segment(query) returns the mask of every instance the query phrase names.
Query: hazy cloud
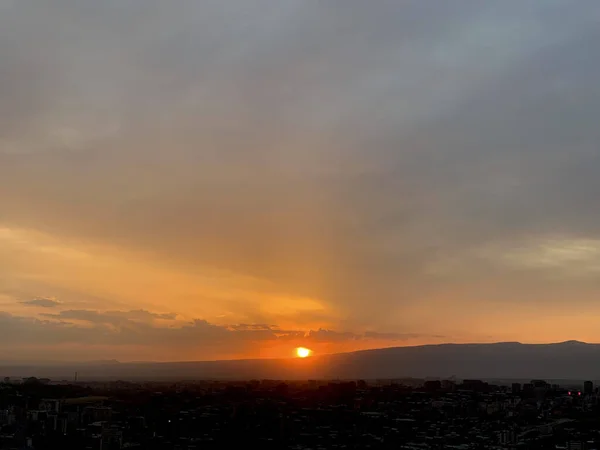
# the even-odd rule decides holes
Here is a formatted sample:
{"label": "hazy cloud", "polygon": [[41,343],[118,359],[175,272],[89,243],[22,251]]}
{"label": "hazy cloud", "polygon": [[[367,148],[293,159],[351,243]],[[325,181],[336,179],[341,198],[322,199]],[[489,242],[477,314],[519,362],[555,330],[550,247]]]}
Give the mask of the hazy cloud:
{"label": "hazy cloud", "polygon": [[363,333],[341,332],[324,329],[320,329],[316,330],[311,330],[306,333],[306,337],[310,340],[317,342],[323,342],[354,341],[373,340],[395,342],[400,342],[427,337],[432,338],[442,338],[445,336],[431,336],[415,333],[381,333],[369,331]]}
{"label": "hazy cloud", "polygon": [[279,329],[276,325],[256,324],[237,324],[235,325],[230,325],[229,328],[236,331],[271,331]]}
{"label": "hazy cloud", "polygon": [[90,310],[65,310],[55,314],[50,314],[46,313],[41,315],[49,318],[78,320],[100,324],[114,324],[116,325],[130,322],[131,321],[150,321],[158,319],[171,321],[176,319],[177,313],[154,313],[144,310],[118,311],[111,311],[101,312]]}
{"label": "hazy cloud", "polygon": [[[600,113],[599,2],[558,0],[342,1],[246,0],[189,2],[58,0],[5,3],[0,16],[0,227],[40,231],[64,243],[60,248],[40,244],[26,254],[10,248],[16,238],[8,233],[0,258],[20,292],[43,280],[49,289],[74,285],[91,299],[99,290],[106,293],[89,309],[174,310],[186,317],[206,317],[196,309],[210,309],[211,318],[238,312],[243,323],[277,323],[286,329],[347,329],[348,337],[314,330],[314,339],[347,341],[367,330],[385,333],[401,330],[408,336],[452,336],[468,328],[489,336],[502,302],[540,307],[546,313],[567,295],[582,309],[596,313],[597,286],[592,277],[553,276],[552,288],[546,282],[550,275],[573,274],[570,263],[596,271],[596,257],[576,243],[600,241],[600,209],[592,207],[600,195],[600,128],[596,125]],[[128,282],[110,271],[126,251],[139,256],[175,293],[158,304],[145,304],[127,289]],[[179,318],[128,312],[129,316],[75,310],[53,318],[107,325]],[[80,261],[82,252],[104,261],[70,276],[76,262],[51,270],[53,259]],[[271,328],[216,330],[221,333],[269,335]],[[212,295],[200,295],[191,279],[201,279]],[[562,251],[544,245],[558,236]],[[169,282],[182,272],[186,282]],[[103,284],[84,281],[101,275]],[[120,296],[120,305],[102,305]],[[189,324],[186,334],[200,331]]]}
{"label": "hazy cloud", "polygon": [[[37,319],[0,312],[0,342],[4,342],[13,351],[20,346],[27,348],[33,345],[78,346],[83,345],[92,346],[91,351],[104,347],[106,354],[118,354],[131,360],[140,350],[149,354],[172,348],[174,357],[191,359],[239,357],[245,353],[260,355],[256,352],[260,345],[285,345],[292,349],[294,345],[308,345],[315,349],[321,343],[326,343],[372,339],[378,339],[379,345],[391,345],[406,338],[400,335],[380,336],[375,333],[358,334],[328,330],[305,331],[301,330],[285,330],[273,325],[252,324],[221,326],[199,319],[167,326],[154,323],[135,320],[137,317],[126,312],[102,312],[89,310],[83,311],[70,310],[55,314],[43,314],[46,320]],[[77,321],[88,322],[88,325],[77,325]]]}
{"label": "hazy cloud", "polygon": [[19,302],[24,305],[41,307],[46,308],[52,308],[60,305],[60,302],[50,298],[35,298],[35,299]]}

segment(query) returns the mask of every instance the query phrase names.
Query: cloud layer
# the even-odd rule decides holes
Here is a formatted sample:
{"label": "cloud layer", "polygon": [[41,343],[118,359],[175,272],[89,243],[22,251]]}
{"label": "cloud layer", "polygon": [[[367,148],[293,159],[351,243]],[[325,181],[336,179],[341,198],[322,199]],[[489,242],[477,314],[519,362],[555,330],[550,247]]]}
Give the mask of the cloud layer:
{"label": "cloud layer", "polygon": [[60,305],[60,302],[56,301],[56,300],[48,298],[35,298],[35,299],[19,302],[24,305],[37,307],[48,308],[52,308],[56,307]]}
{"label": "cloud layer", "polygon": [[[56,296],[64,308],[52,320],[76,320],[62,315],[94,311],[104,320],[131,322],[134,318],[105,311],[137,311],[139,322],[202,319],[214,325],[276,323],[280,328],[304,331],[324,329],[347,330],[352,336],[373,332],[425,337],[442,335],[451,340],[551,340],[565,301],[590,315],[600,314],[596,305],[598,254],[580,248],[600,241],[600,215],[594,204],[600,193],[600,132],[596,124],[600,111],[600,62],[596,49],[600,3],[583,0],[575,8],[568,0],[444,1],[361,1],[303,2],[292,0],[175,1],[57,0],[51,3],[3,1],[0,7],[0,309],[21,319],[43,320],[34,307],[57,307],[41,297]],[[544,327],[531,332],[522,318],[535,308],[544,310]],[[141,317],[141,311],[177,311],[178,317]],[[184,325],[181,333],[195,333],[197,325]],[[504,328],[493,320],[502,314]]]}
{"label": "cloud layer", "polygon": [[[324,329],[312,330],[286,330],[273,325],[257,324],[217,325],[198,319],[188,322],[174,322],[177,314],[158,314],[143,310],[122,311],[64,310],[57,314],[45,313],[39,319],[0,312],[0,348],[5,353],[18,360],[29,357],[42,347],[53,349],[52,358],[68,361],[84,358],[89,360],[91,355],[104,358],[167,360],[222,359],[254,357],[292,356],[295,346],[305,345],[323,353],[328,352],[332,344],[337,344],[337,348],[356,349],[378,346],[400,345],[422,336],[415,335],[338,332]],[[20,352],[15,352],[14,342],[18,342]]]}

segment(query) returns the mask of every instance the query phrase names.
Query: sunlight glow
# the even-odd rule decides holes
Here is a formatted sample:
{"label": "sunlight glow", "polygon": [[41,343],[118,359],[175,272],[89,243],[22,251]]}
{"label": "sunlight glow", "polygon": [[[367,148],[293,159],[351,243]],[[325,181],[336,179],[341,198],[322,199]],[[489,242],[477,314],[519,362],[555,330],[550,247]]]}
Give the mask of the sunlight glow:
{"label": "sunlight glow", "polygon": [[305,358],[311,355],[311,350],[307,348],[301,347],[300,347],[296,349],[296,355],[300,358]]}

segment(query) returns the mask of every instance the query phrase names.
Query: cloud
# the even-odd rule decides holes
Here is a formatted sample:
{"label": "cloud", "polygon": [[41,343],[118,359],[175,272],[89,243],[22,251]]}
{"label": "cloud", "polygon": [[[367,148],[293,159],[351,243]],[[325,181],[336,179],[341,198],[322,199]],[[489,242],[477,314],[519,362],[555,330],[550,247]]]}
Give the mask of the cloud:
{"label": "cloud", "polygon": [[[540,251],[530,249],[558,234],[567,240],[600,240],[600,210],[590,207],[600,195],[597,118],[600,114],[600,62],[595,56],[599,34],[600,2],[583,0],[575,8],[567,1],[509,0],[500,2],[421,0],[397,2],[298,2],[286,0],[179,2],[56,0],[51,5],[14,1],[0,13],[0,99],[0,198],[2,227],[38,231],[68,243],[59,248],[40,245],[25,256],[1,249],[0,261],[19,262],[14,281],[23,292],[42,280],[51,287],[73,285],[88,296],[102,292],[92,309],[108,308],[101,301],[115,300],[117,310],[179,311],[187,317],[213,317],[244,310],[243,323],[283,323],[274,311],[284,298],[307,298],[317,306],[305,316],[327,318],[287,329],[332,328],[360,334],[360,330],[403,330],[437,336],[493,321],[494,296],[543,306],[558,290],[540,287],[546,276],[529,268]],[[152,303],[127,286],[133,272],[113,273],[121,254],[136,254],[153,269],[147,283],[173,286],[174,295],[157,294]],[[593,307],[598,289],[590,283],[572,283],[563,287],[584,306]],[[71,247],[70,259],[82,261],[79,250],[98,263],[51,268]],[[551,270],[569,272],[563,255],[553,251],[542,258],[564,261]],[[498,245],[511,250],[512,264],[503,252],[481,256]],[[442,305],[451,305],[442,321],[429,319]],[[86,319],[116,323],[127,318],[90,316]],[[211,288],[209,296],[190,280],[195,277]],[[513,256],[523,244],[530,256],[518,255],[519,265]],[[139,316],[140,321],[171,319]]]}
{"label": "cloud", "polygon": [[139,309],[141,310],[121,311],[112,311],[100,312],[92,310],[67,310],[61,311],[57,314],[41,314],[46,318],[76,320],[99,324],[112,324],[116,325],[139,321],[142,322],[157,320],[158,319],[172,321],[176,319],[177,313],[154,313]]}
{"label": "cloud", "polygon": [[[331,344],[362,340],[366,341],[377,340],[378,345],[387,345],[406,340],[410,337],[393,334],[387,336],[374,333],[360,334],[319,329],[314,331],[286,330],[274,325],[254,324],[218,325],[197,319],[192,321],[167,324],[139,320],[139,311],[115,311],[105,312],[89,310],[69,310],[54,314],[42,314],[43,320],[0,312],[0,342],[9,343],[13,351],[21,346],[30,352],[38,346],[52,346],[44,351],[45,357],[58,357],[63,349],[72,346],[89,346],[88,358],[92,357],[101,358],[111,354],[135,360],[141,354],[154,354],[154,359],[160,358],[164,351],[171,349],[171,358],[198,359],[240,357],[249,353],[255,355],[286,356],[296,345],[307,345],[318,351],[322,343],[326,347]],[[283,348],[285,352],[274,351],[269,354],[269,348]],[[149,313],[142,316],[156,318],[162,315]]]}
{"label": "cloud", "polygon": [[[369,332],[364,333],[364,338],[369,339],[383,340],[398,341],[403,341],[422,337],[423,336],[416,333],[387,333]],[[445,338],[445,336],[438,335],[434,335],[429,337],[438,338]]]}
{"label": "cloud", "polygon": [[152,313],[148,311],[139,309],[125,312],[117,311],[110,311],[109,314],[117,315],[121,315],[130,319],[144,320],[153,319],[170,320],[174,320],[178,317],[176,313]]}
{"label": "cloud", "polygon": [[[563,274],[591,276],[595,276],[600,270],[600,240],[564,238],[556,238],[554,239],[547,239],[541,242],[528,242],[521,246],[516,248],[503,249],[503,255],[502,262],[510,266],[528,269],[536,269],[549,270]],[[496,249],[499,254],[502,249]]]}
{"label": "cloud", "polygon": [[588,239],[575,236],[555,236],[550,235],[539,237],[533,236],[515,240],[490,243],[465,254],[458,258],[450,258],[430,267],[431,271],[437,274],[452,277],[471,270],[473,266],[479,266],[479,270],[513,270],[525,275],[565,280],[593,281],[600,270],[600,239]]}
{"label": "cloud", "polygon": [[21,304],[29,306],[34,306],[46,308],[53,308],[58,306],[61,304],[60,302],[50,298],[36,298],[34,299],[20,302]]}
{"label": "cloud", "polygon": [[276,330],[279,328],[275,325],[257,324],[237,324],[235,325],[230,325],[229,328],[236,331],[269,331]]}
{"label": "cloud", "polygon": [[369,331],[362,333],[344,332],[340,332],[332,330],[322,329],[311,330],[306,333],[306,338],[311,341],[318,342],[358,341],[366,341],[373,340],[380,341],[399,342],[408,341],[413,339],[434,338],[443,338],[443,336],[431,336],[415,333],[382,333]]}

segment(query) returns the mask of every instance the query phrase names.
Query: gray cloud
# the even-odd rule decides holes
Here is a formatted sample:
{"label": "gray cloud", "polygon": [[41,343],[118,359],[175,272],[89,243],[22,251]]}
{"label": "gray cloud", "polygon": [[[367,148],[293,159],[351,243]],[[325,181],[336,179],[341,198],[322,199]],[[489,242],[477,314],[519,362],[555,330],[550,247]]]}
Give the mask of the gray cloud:
{"label": "gray cloud", "polygon": [[154,313],[144,310],[118,311],[112,311],[100,312],[92,310],[65,310],[55,314],[43,314],[46,318],[80,320],[100,324],[121,324],[128,323],[132,321],[151,321],[156,319],[169,320],[176,320],[177,313]]}
{"label": "gray cloud", "polygon": [[51,308],[56,307],[60,305],[60,302],[57,301],[53,299],[47,298],[36,298],[34,299],[20,302],[21,304],[29,306],[34,306],[46,308]]}
{"label": "gray cloud", "polygon": [[279,328],[275,325],[259,324],[236,324],[234,325],[230,325],[229,328],[236,331],[269,331],[276,330]]}
{"label": "gray cloud", "polygon": [[[102,312],[90,310],[63,311],[58,314],[43,314],[44,320],[31,318],[0,312],[0,342],[6,342],[12,350],[21,346],[29,350],[32,345],[56,346],[67,345],[83,345],[90,346],[88,357],[96,354],[100,357],[112,354],[122,354],[123,348],[132,347],[138,349],[124,354],[130,358],[135,358],[135,351],[157,352],[170,347],[177,356],[195,359],[212,358],[226,358],[230,355],[238,355],[246,351],[255,351],[258,344],[296,341],[309,345],[313,344],[375,339],[392,343],[408,339],[414,336],[396,334],[384,335],[373,333],[359,334],[320,329],[315,331],[284,330],[274,325],[250,324],[223,326],[212,324],[204,320],[195,320],[170,326],[163,326],[136,320],[139,312]],[[72,320],[89,322],[88,326],[76,325]],[[104,354],[97,354],[104,348]]]}
{"label": "gray cloud", "polygon": [[[525,277],[511,284],[503,278],[511,271],[471,261],[467,256],[488,243],[514,243],[550,233],[600,239],[598,210],[590,206],[600,194],[599,132],[594,119],[600,114],[600,63],[596,50],[600,4],[591,0],[581,2],[525,0],[496,1],[320,2],[271,1],[195,2],[107,2],[60,0],[50,4],[14,2],[0,14],[0,59],[5,62],[0,77],[0,124],[0,199],[3,223],[139,249],[189,264],[203,264],[266,279],[295,294],[318,297],[336,309],[351,323],[367,327],[405,327],[411,319],[403,311],[444,295],[454,298],[452,284],[480,274],[485,287],[524,301],[524,286],[539,283],[538,277]],[[439,279],[428,268],[448,258],[470,264],[463,280]]]}
{"label": "gray cloud", "polygon": [[154,313],[141,309],[136,310],[124,311],[108,311],[105,315],[117,317],[121,317],[133,320],[152,320],[156,319],[167,320],[174,320],[178,317],[176,313]]}

